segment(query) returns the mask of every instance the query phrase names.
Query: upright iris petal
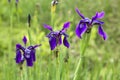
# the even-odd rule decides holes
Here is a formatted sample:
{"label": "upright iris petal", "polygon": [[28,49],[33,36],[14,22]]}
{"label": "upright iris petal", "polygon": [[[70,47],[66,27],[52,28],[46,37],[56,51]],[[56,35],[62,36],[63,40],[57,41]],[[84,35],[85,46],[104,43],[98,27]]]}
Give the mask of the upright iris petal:
{"label": "upright iris petal", "polygon": [[70,25],[70,22],[66,22],[65,24],[64,22],[63,29],[61,30],[68,29]]}
{"label": "upright iris petal", "polygon": [[23,40],[23,41],[26,46],[27,40],[26,35],[25,37],[24,35]]}
{"label": "upright iris petal", "polygon": [[44,28],[48,29],[48,30],[52,31],[52,27],[48,25],[44,24]]}
{"label": "upright iris petal", "polygon": [[105,14],[103,10],[102,12],[98,13],[98,17],[99,19],[103,18]]}
{"label": "upright iris petal", "polygon": [[78,13],[80,17],[84,19],[85,18],[83,14],[82,15],[77,7],[76,10],[77,14]]}

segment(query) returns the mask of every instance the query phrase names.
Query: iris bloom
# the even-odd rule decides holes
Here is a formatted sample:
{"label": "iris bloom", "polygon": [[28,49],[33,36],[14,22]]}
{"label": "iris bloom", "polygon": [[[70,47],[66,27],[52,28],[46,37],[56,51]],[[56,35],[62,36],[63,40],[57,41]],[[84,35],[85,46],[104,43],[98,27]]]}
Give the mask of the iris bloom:
{"label": "iris bloom", "polygon": [[30,46],[26,47],[27,39],[24,35],[23,40],[23,42],[25,46],[24,48],[21,44],[16,44],[16,58],[15,59],[17,64],[22,64],[26,59],[27,66],[33,66],[33,62],[37,61],[36,60],[35,54],[36,50],[35,49],[41,45]]}
{"label": "iris bloom", "polygon": [[82,38],[82,35],[86,32],[90,32],[92,27],[94,26],[92,25],[98,25],[98,33],[105,41],[107,38],[107,36],[102,27],[102,25],[105,23],[99,20],[97,20],[103,18],[105,13],[103,11],[99,13],[97,12],[95,16],[91,17],[93,18],[91,19],[84,17],[84,15],[80,13],[80,12],[77,8],[76,11],[82,19],[83,20],[79,20],[81,21],[77,24],[76,29],[75,31],[77,36],[80,38]]}
{"label": "iris bloom", "polygon": [[53,31],[52,27],[48,25],[44,24],[44,28],[45,28],[51,31],[47,36],[49,38],[49,42],[51,50],[52,50],[56,49],[54,48],[62,44],[62,34],[64,37],[63,41],[64,47],[65,45],[68,49],[70,45],[69,44],[68,39],[67,41],[68,35],[66,33],[66,29],[68,29],[70,25],[70,22],[66,22],[65,24],[64,22],[63,28],[59,31]]}

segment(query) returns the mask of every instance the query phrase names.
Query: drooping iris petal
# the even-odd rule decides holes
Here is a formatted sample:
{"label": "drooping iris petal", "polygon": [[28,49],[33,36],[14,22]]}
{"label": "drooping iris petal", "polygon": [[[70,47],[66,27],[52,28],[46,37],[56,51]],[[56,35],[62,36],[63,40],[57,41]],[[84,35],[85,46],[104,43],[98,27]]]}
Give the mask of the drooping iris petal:
{"label": "drooping iris petal", "polygon": [[68,29],[70,25],[70,22],[65,22],[63,26],[63,29],[61,30]]}
{"label": "drooping iris petal", "polygon": [[26,46],[27,40],[26,35],[25,37],[24,35],[23,40],[23,41]]}
{"label": "drooping iris petal", "polygon": [[51,26],[44,24],[44,26],[43,24],[44,28],[49,29],[47,30],[53,31]]}
{"label": "drooping iris petal", "polygon": [[105,40],[107,39],[107,35],[102,28],[102,26],[99,26],[98,28],[98,32],[101,37],[103,37],[104,41]]}
{"label": "drooping iris petal", "polygon": [[63,42],[63,43],[68,49],[70,46],[70,45],[67,39],[67,37],[64,37]]}
{"label": "drooping iris petal", "polygon": [[36,61],[36,59],[35,52],[36,52],[34,48],[32,51],[31,49],[31,58],[34,60],[32,61]]}
{"label": "drooping iris petal", "polygon": [[32,58],[26,58],[26,60],[27,66],[31,66],[32,67],[33,66],[33,62]]}
{"label": "drooping iris petal", "polygon": [[20,63],[22,61],[21,58],[22,60],[22,55],[20,50],[18,48],[16,51],[16,59],[15,57],[16,63]]}
{"label": "drooping iris petal", "polygon": [[57,42],[55,37],[51,37],[50,39],[49,37],[49,43],[52,51],[53,50],[54,50],[57,45]]}
{"label": "drooping iris petal", "polygon": [[83,24],[78,24],[75,31],[77,36],[78,36],[80,39],[85,32],[86,32],[87,28],[86,24],[85,23]]}
{"label": "drooping iris petal", "polygon": [[83,14],[82,15],[77,7],[76,10],[77,14],[78,13],[80,17],[84,19],[85,18]]}
{"label": "drooping iris petal", "polygon": [[100,19],[103,18],[105,14],[103,10],[102,12],[98,13],[97,19],[98,18]]}

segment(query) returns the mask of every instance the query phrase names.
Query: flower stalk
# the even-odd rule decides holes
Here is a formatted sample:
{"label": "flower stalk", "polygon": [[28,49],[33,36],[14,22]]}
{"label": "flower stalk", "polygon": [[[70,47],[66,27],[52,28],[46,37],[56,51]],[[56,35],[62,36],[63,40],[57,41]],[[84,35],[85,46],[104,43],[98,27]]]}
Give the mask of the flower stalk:
{"label": "flower stalk", "polygon": [[51,3],[51,25],[54,26],[55,17],[56,7],[58,3],[58,1],[57,0],[53,0]]}
{"label": "flower stalk", "polygon": [[81,45],[81,52],[79,53],[81,53],[77,67],[75,71],[74,77],[73,80],[80,80],[80,75],[83,62],[83,58],[88,45],[90,38],[90,34],[88,34],[84,35],[84,36],[81,42],[82,42]]}
{"label": "flower stalk", "polygon": [[27,29],[29,38],[30,44],[31,45],[32,45],[32,41],[30,32],[31,22],[31,16],[32,15],[28,14],[28,25]]}

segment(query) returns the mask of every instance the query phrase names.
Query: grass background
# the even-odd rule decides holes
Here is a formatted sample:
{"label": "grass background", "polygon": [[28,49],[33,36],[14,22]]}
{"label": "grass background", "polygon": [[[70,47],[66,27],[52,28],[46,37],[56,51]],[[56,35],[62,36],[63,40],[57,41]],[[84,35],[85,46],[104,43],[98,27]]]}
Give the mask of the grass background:
{"label": "grass background", "polygon": [[[66,64],[65,63],[62,67],[64,68],[60,71],[63,72],[68,69],[68,78],[66,79],[64,77],[60,80],[72,80],[73,78],[75,69],[79,58],[80,46],[80,39],[77,38],[75,34],[75,29],[76,25],[79,21],[81,19],[77,13],[75,11],[76,6],[84,15],[88,17],[93,17],[91,16],[95,15],[96,11],[105,11],[105,17],[102,19],[105,23],[103,27],[108,36],[108,37],[107,41],[104,41],[97,33],[97,26],[94,28],[88,48],[85,54],[84,66],[83,70],[80,75],[81,76],[81,80],[120,80],[120,26],[120,7],[119,9],[120,0],[66,0],[60,0],[60,2],[58,6],[57,7],[55,21],[54,20],[55,27],[54,25],[55,30],[60,30],[64,22],[68,21],[72,22],[71,23],[70,29],[66,32],[70,35],[69,40],[69,41],[71,45],[70,49],[68,49],[63,46],[60,47],[62,56],[65,57],[67,52],[69,55],[69,61],[66,68],[65,69]],[[55,59],[53,54],[51,58],[51,52],[49,46],[48,39],[44,36],[50,32],[45,29],[41,26],[45,23],[51,25],[51,0],[31,0],[33,1],[27,0],[20,0],[18,4],[18,8],[16,10],[15,1],[16,0],[11,0],[11,4],[10,2],[9,4],[7,0],[1,0],[0,3],[0,80],[20,80],[19,68],[16,64],[14,59],[15,57],[15,47],[16,43],[21,43],[22,45],[22,39],[25,34],[28,38],[27,29],[27,15],[30,13],[32,17],[31,29],[32,41],[33,44],[37,44],[41,43],[43,45],[38,49],[37,50],[37,60],[35,64],[34,68],[28,68],[31,69],[29,75],[29,80],[57,80],[53,78],[55,74],[54,71],[55,65],[51,65],[55,63]],[[25,75],[26,73],[26,67],[23,71]],[[28,78],[24,75],[25,80],[27,80]],[[10,26],[11,24],[12,28],[11,30]],[[9,45],[12,44],[12,46]]]}

